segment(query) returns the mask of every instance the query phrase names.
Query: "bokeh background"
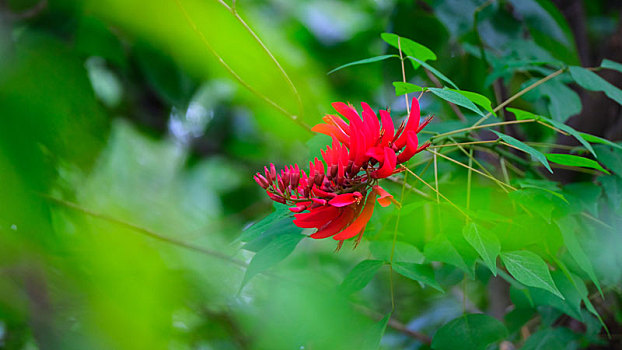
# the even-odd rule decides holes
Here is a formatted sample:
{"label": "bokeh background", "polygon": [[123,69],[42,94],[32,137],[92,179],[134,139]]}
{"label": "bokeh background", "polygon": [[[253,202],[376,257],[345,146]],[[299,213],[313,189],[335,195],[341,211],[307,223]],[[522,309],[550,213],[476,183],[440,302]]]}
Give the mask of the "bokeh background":
{"label": "bokeh background", "polygon": [[[334,291],[349,269],[369,253],[366,247],[333,254],[334,242],[304,240],[275,272],[260,275],[240,288],[251,251],[239,249],[242,230],[272,212],[272,205],[251,177],[266,164],[305,164],[323,142],[303,127],[318,123],[334,101],[367,102],[376,109],[390,107],[396,115],[405,114],[404,98],[396,97],[392,82],[402,80],[398,59],[349,67],[327,75],[330,70],[349,62],[393,52],[380,38],[381,32],[394,32],[425,45],[439,56],[434,65],[464,89],[481,93],[500,102],[532,79],[530,69],[503,65],[510,60],[558,60],[571,65],[598,66],[603,58],[622,62],[622,3],[615,0],[502,0],[350,1],[222,0],[5,0],[0,3],[0,349],[353,349],[366,345],[365,337],[375,332],[375,322],[390,310],[388,277],[383,275],[359,297],[347,298]],[[621,106],[603,96],[560,85],[544,85],[523,104],[554,114],[578,129],[613,140],[622,139]],[[413,331],[431,330],[463,312],[462,297],[403,281],[399,319]],[[619,258],[613,249],[621,237],[609,237],[610,246],[594,248],[603,254],[602,275],[613,287],[620,282]],[[452,109],[438,100],[422,100],[422,109],[449,128],[459,121]],[[381,343],[386,348],[419,348],[423,344],[393,324]],[[470,296],[481,309],[489,307],[486,287],[473,287]],[[558,171],[553,180],[568,183],[585,178],[586,174]],[[410,81],[426,86],[427,75],[405,66]],[[622,74],[611,71],[602,75],[615,86],[622,87]],[[487,60],[481,60],[480,41],[487,51]],[[448,271],[443,281],[461,280]],[[279,62],[288,77],[279,70],[271,55]],[[245,26],[251,28],[269,52]],[[538,130],[527,131],[540,138]]]}

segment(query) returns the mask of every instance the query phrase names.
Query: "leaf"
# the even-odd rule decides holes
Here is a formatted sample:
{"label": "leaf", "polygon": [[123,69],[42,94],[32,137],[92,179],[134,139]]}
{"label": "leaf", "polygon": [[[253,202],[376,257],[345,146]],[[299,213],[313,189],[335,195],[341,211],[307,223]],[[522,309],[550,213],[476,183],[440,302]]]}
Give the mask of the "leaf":
{"label": "leaf", "polygon": [[509,111],[516,115],[517,120],[530,119],[540,120],[549,124],[569,134],[579,141],[584,147],[596,157],[597,156],[594,150],[587,140],[583,137],[581,133],[576,130],[568,125],[561,122],[525,111],[520,110],[515,108],[509,108],[509,107],[505,109]]}
{"label": "leaf", "polygon": [[[425,258],[422,252],[416,246],[400,241],[396,241],[393,257],[393,262],[403,262],[420,264],[424,262]],[[388,262],[391,260],[391,252],[393,249],[393,241],[372,241],[370,245],[370,250],[373,256],[381,260]]]}
{"label": "leaf", "polygon": [[622,63],[620,63],[610,60],[606,59],[602,59],[604,60],[601,63],[601,67],[603,68],[615,70],[621,72],[622,72]]}
{"label": "leaf", "polygon": [[241,242],[247,242],[242,248],[250,251],[257,252],[262,249],[276,237],[283,235],[300,234],[303,230],[293,224],[292,215],[287,206],[285,205],[274,203],[275,211],[263,219],[251,226],[243,232],[239,239]]}
{"label": "leaf", "polygon": [[594,143],[604,144],[610,146],[617,148],[622,150],[622,146],[603,138],[593,135],[581,132],[579,134],[587,141]]}
{"label": "leaf", "polygon": [[283,260],[290,255],[297,245],[305,236],[298,234],[284,234],[276,237],[262,249],[255,254],[246,270],[246,272],[242,282],[241,288],[243,288],[249,280],[257,274],[262,272],[270,268]]}
{"label": "leaf", "polygon": [[544,289],[551,292],[562,299],[564,298],[555,285],[553,281],[547,264],[539,256],[532,252],[528,251],[514,251],[501,253],[502,260],[510,274],[520,282],[527,286]]}
{"label": "leaf", "polygon": [[577,84],[586,89],[592,91],[602,91],[610,98],[622,105],[622,90],[621,90],[599,76],[595,73],[587,69],[576,66],[571,66],[569,69],[571,75]]}
{"label": "leaf", "polygon": [[392,55],[382,55],[369,58],[356,61],[345,64],[338,67],[328,72],[327,75],[329,75],[344,68],[356,65],[358,65],[376,62],[385,60],[389,58],[395,58],[393,57],[399,58],[399,56],[394,54],[390,54]]}
{"label": "leaf", "polygon": [[577,221],[572,216],[566,216],[556,220],[556,223],[559,228],[563,238],[565,246],[572,257],[595,285],[599,291],[602,296],[603,294],[602,290],[592,264],[586,253],[585,253],[579,240],[576,235],[576,229],[578,225]]}
{"label": "leaf", "polygon": [[582,322],[581,304],[582,298],[576,285],[560,269],[552,272],[553,279],[560,291],[564,296],[565,300],[563,300],[549,292],[538,288],[529,288],[529,293],[530,293],[535,306],[551,306]]}
{"label": "leaf", "polygon": [[389,313],[380,320],[372,325],[365,333],[363,339],[363,343],[362,350],[376,350],[380,347],[380,342],[384,334],[389,320],[391,316],[391,313]]}
{"label": "leaf", "polygon": [[[562,82],[555,80],[551,80],[533,90],[533,93],[539,94],[548,98],[549,102],[548,107],[549,113],[555,121],[565,122],[568,118],[581,112],[582,105],[581,100],[577,93]],[[536,79],[532,79],[522,84],[523,89],[536,81]],[[526,94],[525,97],[529,94]]]}
{"label": "leaf", "polygon": [[474,103],[480,106],[485,110],[490,113],[494,115],[492,106],[492,102],[485,96],[478,93],[473,92],[469,91],[452,89],[447,89],[459,93],[467,98]]}
{"label": "leaf", "polygon": [[398,96],[410,93],[422,91],[426,88],[424,88],[414,84],[401,82],[393,82],[393,86],[395,87],[396,96]]}
{"label": "leaf", "polygon": [[[405,56],[410,56],[415,57],[419,60],[423,61],[432,60],[436,60],[436,56],[433,51],[422,45],[410,39],[402,37],[392,33],[382,33],[381,38],[387,43],[397,49],[401,49]],[[413,66],[416,70],[419,66],[414,63],[413,62]]]}
{"label": "leaf", "polygon": [[405,57],[411,60],[411,62],[414,61],[413,66],[417,63],[421,65],[432,73],[440,79],[444,81],[450,85],[455,89],[459,88],[447,77],[439,71],[433,67],[422,60],[419,59],[414,57],[409,56]]}
{"label": "leaf", "polygon": [[594,148],[598,156],[599,161],[610,170],[619,176],[622,176],[622,151],[616,148],[603,145],[595,145]]}
{"label": "leaf", "polygon": [[472,102],[466,97],[459,93],[454,90],[449,89],[445,88],[442,89],[438,88],[428,88],[428,90],[437,96],[447,101],[463,107],[468,109],[483,117],[486,115]]}
{"label": "leaf", "polygon": [[467,314],[446,324],[437,331],[433,338],[431,345],[432,349],[441,350],[482,350],[486,349],[488,345],[502,340],[508,336],[508,332],[504,325],[499,321],[492,317],[484,314]]}
{"label": "leaf", "polygon": [[543,164],[549,172],[553,173],[547,160],[545,155],[532,147],[508,135],[503,134],[494,130],[490,130],[493,132],[500,138],[509,144],[527,153],[531,156],[533,160],[536,160]]}
{"label": "leaf", "polygon": [[546,328],[535,333],[527,339],[521,350],[547,350],[568,349],[571,342],[577,338],[569,329],[559,327],[557,328]]}
{"label": "leaf", "polygon": [[582,167],[595,169],[603,172],[607,174],[611,174],[607,170],[602,167],[599,163],[591,159],[569,154],[563,154],[547,153],[546,158],[551,162],[558,164],[569,166]]}
{"label": "leaf", "polygon": [[478,253],[481,256],[484,263],[492,272],[496,277],[497,273],[496,259],[500,252],[501,246],[497,237],[489,233],[484,231],[473,222],[464,227],[463,234],[465,239]]}
{"label": "leaf", "polygon": [[442,236],[437,236],[435,239],[427,243],[424,249],[424,254],[427,260],[434,261],[438,261],[450,264],[460,268],[471,276],[474,275],[473,269],[469,267],[458,251],[446,237]]}
{"label": "leaf", "polygon": [[384,264],[384,262],[379,260],[363,260],[352,269],[345,278],[341,285],[339,286],[339,290],[343,293],[347,295],[351,294],[364,288],[369,283],[376,273]]}
{"label": "leaf", "polygon": [[411,263],[404,263],[400,262],[393,264],[393,270],[398,273],[408,278],[416,281],[423,285],[426,284],[432,287],[441,292],[445,292],[435,279],[433,270],[430,266]]}

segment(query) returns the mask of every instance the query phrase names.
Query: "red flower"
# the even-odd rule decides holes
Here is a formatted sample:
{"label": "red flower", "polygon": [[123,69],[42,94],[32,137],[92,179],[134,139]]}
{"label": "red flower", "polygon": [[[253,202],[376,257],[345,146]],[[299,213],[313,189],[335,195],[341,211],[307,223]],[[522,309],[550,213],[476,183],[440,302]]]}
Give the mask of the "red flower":
{"label": "red flower", "polygon": [[397,131],[388,111],[380,110],[380,122],[377,115],[366,103],[362,103],[362,118],[353,107],[342,103],[333,103],[333,107],[349,122],[344,121],[340,116],[328,115],[323,118],[326,124],[318,124],[311,130],[332,136],[332,144],[321,151],[323,162],[317,158],[310,162],[308,174],[297,165],[286,167],[277,174],[274,164],[264,168],[264,174],[258,173],[254,176],[255,181],[264,189],[272,200],[291,206],[290,210],[295,213],[294,224],[302,228],[314,228],[318,230],[309,237],[317,239],[331,237],[343,244],[344,240],[358,236],[357,242],[361,238],[365,228],[372,215],[376,198],[382,207],[389,205],[394,198],[377,184],[378,180],[398,172],[397,165],[405,162],[427,147],[429,142],[419,146],[417,133],[430,122],[429,117],[420,125],[420,113],[418,100],[413,98],[411,110],[407,122],[401,124]]}

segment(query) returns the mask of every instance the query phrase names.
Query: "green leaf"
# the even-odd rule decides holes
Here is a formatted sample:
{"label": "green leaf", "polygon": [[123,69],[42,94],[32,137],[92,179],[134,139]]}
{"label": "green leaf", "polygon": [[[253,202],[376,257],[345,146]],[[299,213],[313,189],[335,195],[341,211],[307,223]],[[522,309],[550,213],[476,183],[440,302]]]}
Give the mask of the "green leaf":
{"label": "green leaf", "polygon": [[364,288],[369,283],[376,273],[384,264],[384,262],[379,260],[363,260],[352,269],[339,287],[339,290],[343,293],[347,295],[351,294]]}
{"label": "green leaf", "polygon": [[601,64],[602,69],[603,68],[615,70],[621,72],[622,72],[622,63],[619,63],[611,60],[605,59],[604,59]]}
{"label": "green leaf", "polygon": [[552,272],[553,279],[560,291],[564,296],[565,300],[560,299],[559,297],[547,291],[536,288],[529,288],[529,293],[530,293],[535,306],[551,306],[582,322],[583,318],[581,311],[581,304],[582,298],[576,285],[560,269]]}
{"label": "green leaf", "polygon": [[384,334],[389,320],[391,316],[391,313],[389,313],[380,320],[372,325],[364,334],[363,341],[362,350],[376,350],[380,347],[380,342]]}
{"label": "green leaf", "polygon": [[393,86],[395,87],[396,96],[398,96],[410,93],[422,91],[426,88],[424,88],[414,84],[401,82],[393,82]]}
{"label": "green leaf", "polygon": [[406,58],[410,59],[414,67],[415,63],[416,63],[421,65],[432,73],[440,79],[444,81],[453,87],[454,89],[458,89],[458,87],[447,77],[439,71],[433,67],[422,60],[419,59],[414,57],[408,56]]}
{"label": "green leaf", "polygon": [[454,90],[449,89],[445,88],[442,89],[438,88],[428,88],[428,90],[437,96],[447,101],[463,107],[468,109],[483,117],[486,115],[472,102],[466,97],[459,93]]}
{"label": "green leaf", "polygon": [[[549,113],[555,121],[565,122],[568,118],[581,112],[582,105],[580,98],[576,92],[560,81],[555,80],[551,80],[533,90],[533,93],[546,97],[549,101],[548,107]],[[538,79],[532,79],[522,84],[523,88],[530,85]]]}
{"label": "green leaf", "polygon": [[[403,262],[420,264],[424,262],[425,258],[422,252],[416,247],[410,244],[396,240],[393,256],[393,262]],[[391,259],[391,253],[393,249],[393,241],[372,241],[370,245],[370,251],[375,258],[389,262]]]}
{"label": "green leaf", "polygon": [[599,161],[610,170],[619,176],[622,176],[622,152],[620,149],[603,145],[595,145],[594,148],[598,156]]}
{"label": "green leaf", "polygon": [[426,284],[432,287],[441,292],[445,292],[435,279],[433,270],[430,266],[411,263],[404,263],[400,262],[393,264],[393,270],[403,276],[421,283],[422,285]]}
{"label": "green leaf", "polygon": [[474,103],[480,106],[485,110],[490,113],[494,115],[492,106],[492,102],[485,96],[478,93],[473,92],[469,91],[452,89],[447,89],[453,91],[454,91],[461,94]]}
{"label": "green leaf", "polygon": [[521,350],[553,350],[575,348],[568,345],[577,338],[576,337],[573,332],[566,328],[556,327],[558,328],[546,328],[535,333],[527,339]]}
{"label": "green leaf", "polygon": [[620,149],[622,150],[622,146],[603,138],[593,135],[581,132],[579,134],[587,141],[589,142],[603,144]]}
{"label": "green leaf", "polygon": [[490,130],[493,132],[500,138],[509,144],[527,153],[531,156],[533,160],[536,160],[543,164],[549,172],[553,173],[547,160],[545,155],[532,147],[508,135],[503,134],[494,130]]}
{"label": "green leaf", "polygon": [[611,174],[607,170],[602,167],[599,163],[591,159],[569,154],[561,154],[547,153],[546,157],[549,161],[554,163],[568,166],[583,167],[595,169],[603,172],[607,174]]}
{"label": "green leaf", "polygon": [[437,331],[432,340],[432,349],[439,350],[482,350],[486,349],[488,345],[502,340],[508,336],[508,332],[504,325],[499,321],[492,317],[484,314],[467,314],[446,324]]}
{"label": "green leaf", "polygon": [[528,119],[533,119],[540,120],[549,124],[569,134],[579,141],[582,145],[596,157],[597,156],[594,150],[587,140],[583,137],[581,133],[576,130],[568,125],[558,121],[528,112],[513,108],[505,108],[516,116],[517,120]]}
{"label": "green leaf", "polygon": [[571,75],[577,84],[590,91],[602,91],[610,98],[622,105],[622,90],[621,90],[599,76],[595,73],[587,69],[576,66],[571,66],[569,69]]}
{"label": "green leaf", "polygon": [[539,256],[532,252],[528,251],[514,251],[501,253],[502,260],[510,274],[518,281],[527,286],[544,289],[551,292],[562,299],[564,298],[555,285],[553,281],[547,264]]}
{"label": "green leaf", "polygon": [[[423,61],[432,60],[436,60],[436,55],[429,49],[427,47],[407,38],[401,37],[395,34],[391,33],[382,33],[381,38],[387,43],[397,49],[401,49],[405,56],[410,56],[415,57],[419,60]],[[418,64],[413,63],[413,67],[416,69],[418,68]]]}
{"label": "green leaf", "polygon": [[481,256],[484,263],[492,272],[496,277],[497,273],[496,259],[500,252],[501,246],[497,237],[481,229],[473,222],[464,227],[463,234],[465,239],[478,253]]}
{"label": "green leaf", "polygon": [[446,237],[439,235],[433,240],[427,243],[424,249],[424,254],[427,260],[432,261],[439,261],[453,265],[463,270],[471,276],[474,275],[473,269],[468,266],[464,259],[450,241]]}
{"label": "green leaf", "polygon": [[253,257],[246,271],[241,287],[242,289],[249,280],[257,274],[262,272],[270,268],[283,260],[290,255],[297,245],[305,236],[298,234],[284,234],[276,237],[262,249],[257,252]]}
{"label": "green leaf", "polygon": [[345,64],[338,67],[328,72],[327,75],[329,75],[344,68],[356,65],[358,65],[376,62],[385,60],[389,58],[399,58],[399,56],[394,54],[390,54],[392,55],[382,55],[369,58],[356,61]]}
{"label": "green leaf", "polygon": [[595,285],[599,291],[602,296],[603,294],[602,290],[592,264],[586,253],[585,253],[579,240],[576,235],[576,229],[578,225],[577,221],[572,216],[566,216],[556,220],[556,223],[559,228],[563,238],[565,246],[572,257]]}

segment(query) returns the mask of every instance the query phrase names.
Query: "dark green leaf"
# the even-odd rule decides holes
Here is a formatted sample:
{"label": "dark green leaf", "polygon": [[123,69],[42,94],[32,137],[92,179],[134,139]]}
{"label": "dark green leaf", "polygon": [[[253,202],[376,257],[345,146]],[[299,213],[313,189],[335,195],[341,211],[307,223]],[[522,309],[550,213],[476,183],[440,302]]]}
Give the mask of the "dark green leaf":
{"label": "dark green leaf", "polygon": [[422,285],[426,284],[436,289],[441,292],[445,292],[435,279],[433,270],[430,266],[426,265],[417,264],[411,263],[393,263],[393,270],[398,273],[406,277],[421,283]]}
{"label": "dark green leaf", "polygon": [[414,84],[401,82],[393,82],[393,86],[395,87],[396,96],[398,96],[410,93],[422,91],[424,90],[424,88]]}
{"label": "dark green leaf", "polygon": [[356,65],[358,65],[376,62],[396,57],[399,58],[399,56],[394,54],[390,54],[392,55],[385,55],[377,56],[352,62],[345,64],[334,69],[328,72],[327,75],[329,75],[344,68]]}
{"label": "dark green leaf", "polygon": [[492,272],[496,277],[497,273],[496,259],[500,252],[501,246],[497,237],[483,230],[473,222],[464,227],[463,234],[465,239],[479,254],[481,256],[484,263]]}
{"label": "dark green leaf", "polygon": [[576,66],[571,66],[569,69],[570,73],[577,84],[590,91],[602,91],[610,98],[622,105],[622,90],[614,86],[590,70]]}
{"label": "dark green leaf", "polygon": [[241,287],[242,287],[253,277],[257,274],[262,272],[270,268],[283,260],[290,255],[297,245],[305,236],[298,234],[284,234],[276,237],[262,249],[257,252],[253,257],[246,271]]}
{"label": "dark green leaf", "polygon": [[472,268],[468,266],[465,260],[451,242],[446,237],[439,235],[433,240],[427,243],[424,249],[424,254],[427,260],[444,262],[458,267],[466,272],[472,277],[474,273]]}
{"label": "dark green leaf", "polygon": [[568,349],[568,346],[576,337],[573,332],[566,328],[546,328],[535,333],[528,338],[521,350],[553,350]]}
{"label": "dark green leaf", "polygon": [[494,115],[491,101],[485,96],[478,93],[473,92],[469,91],[452,89],[446,89],[449,90],[454,91],[464,96],[471,101],[485,109],[487,111]]}
{"label": "dark green leaf", "polygon": [[594,146],[595,152],[597,153],[599,161],[610,170],[619,176],[622,176],[622,150],[617,148],[599,144]]}
{"label": "dark green leaf", "polygon": [[553,173],[547,160],[545,155],[532,147],[508,135],[503,134],[494,130],[490,130],[493,132],[503,140],[509,144],[527,153],[531,156],[533,160],[536,160],[543,164],[546,168],[548,170]]}
{"label": "dark green leaf", "polygon": [[422,60],[419,59],[414,57],[408,56],[407,58],[411,60],[411,63],[412,61],[414,66],[416,63],[421,65],[432,73],[440,79],[444,81],[454,88],[454,89],[458,89],[458,87],[447,77],[439,71],[433,67]]}
{"label": "dark green leaf", "polygon": [[507,330],[501,322],[490,316],[483,314],[467,314],[448,323],[441,327],[434,336],[431,345],[433,349],[440,350],[484,350],[490,344],[503,340],[508,334]]}
{"label": "dark green leaf", "polygon": [[384,262],[379,260],[364,260],[355,266],[349,273],[339,287],[340,291],[347,295],[363,289],[371,280],[379,269],[384,265]]}
{"label": "dark green leaf", "polygon": [[528,251],[514,251],[501,253],[502,260],[510,274],[520,282],[527,286],[543,289],[549,291],[564,300],[564,298],[555,285],[553,281],[547,264],[539,256],[532,252]]}
{"label": "dark green leaf", "polygon": [[601,294],[603,294],[602,290],[592,264],[586,253],[585,253],[579,240],[576,235],[576,229],[578,224],[574,218],[569,216],[556,219],[556,223],[559,228],[563,238],[565,246],[570,254],[580,267],[588,276],[596,286]]}
{"label": "dark green leaf", "polygon": [[609,175],[609,172],[605,169],[597,162],[591,159],[569,154],[561,154],[547,153],[546,157],[549,161],[554,163],[568,166],[583,167],[595,169],[603,172]]}
{"label": "dark green leaf", "polygon": [[[424,262],[425,258],[424,256],[418,248],[410,244],[396,240],[395,244],[395,248],[393,252],[393,262],[403,262],[420,264]],[[391,253],[393,249],[393,241],[372,241],[370,245],[370,250],[375,258],[389,262],[391,259]]]}
{"label": "dark green leaf", "polygon": [[485,115],[473,102],[463,95],[453,90],[445,88],[442,89],[438,88],[428,88],[428,90],[437,96],[447,101],[463,107],[468,109],[484,117]]}
{"label": "dark green leaf", "polygon": [[[411,56],[416,58],[422,61],[432,60],[436,60],[436,55],[431,50],[424,46],[407,38],[401,37],[395,34],[391,33],[382,33],[381,38],[387,43],[397,49],[401,49],[405,56]],[[413,66],[416,70],[418,68],[417,64],[413,62]]]}

